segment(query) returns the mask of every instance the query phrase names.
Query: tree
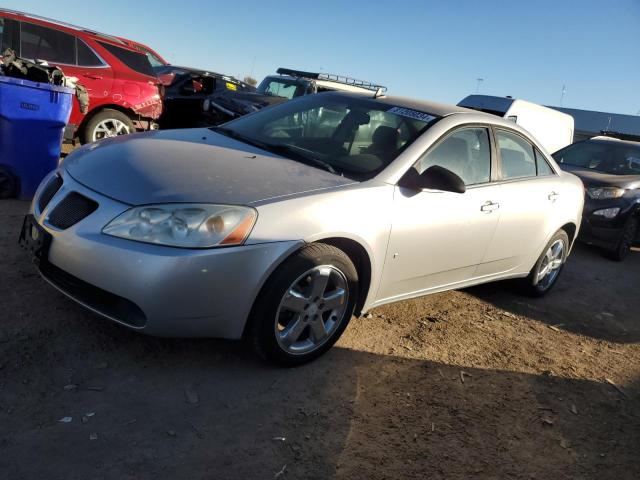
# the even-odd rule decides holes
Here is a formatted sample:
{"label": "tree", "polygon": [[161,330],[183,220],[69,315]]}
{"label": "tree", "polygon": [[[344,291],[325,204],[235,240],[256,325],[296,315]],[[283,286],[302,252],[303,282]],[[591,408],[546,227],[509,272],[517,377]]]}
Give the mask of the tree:
{"label": "tree", "polygon": [[256,86],[258,82],[257,81],[256,79],[250,76],[245,76],[243,80],[246,83],[253,86]]}

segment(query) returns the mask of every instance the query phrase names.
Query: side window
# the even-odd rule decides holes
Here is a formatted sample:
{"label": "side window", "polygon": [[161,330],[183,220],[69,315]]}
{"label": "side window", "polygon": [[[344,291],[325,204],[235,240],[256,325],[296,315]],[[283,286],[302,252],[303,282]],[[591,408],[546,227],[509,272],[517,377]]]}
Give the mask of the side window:
{"label": "side window", "polygon": [[0,18],[0,54],[1,56],[8,47],[14,50],[19,54],[19,23],[13,20],[4,18]]}
{"label": "side window", "polygon": [[499,151],[500,151],[502,177],[504,180],[536,176],[536,161],[534,155],[533,146],[523,138],[518,135],[499,130],[496,133]]}
{"label": "side window", "polygon": [[541,152],[537,149],[535,149],[536,162],[537,166],[537,172],[538,176],[546,176],[553,175],[554,172],[546,160]]}
{"label": "side window", "polygon": [[99,58],[84,41],[79,38],[76,38],[77,52],[77,65],[87,67],[92,67],[103,66],[103,62]]}
{"label": "side window", "polygon": [[100,41],[97,42],[111,54],[128,67],[137,72],[150,76],[156,76],[146,55],[132,49],[122,48],[112,44]]}
{"label": "side window", "polygon": [[420,174],[430,167],[436,165],[446,168],[460,176],[466,185],[471,185],[489,182],[491,175],[491,156],[488,130],[484,128],[463,128],[449,135],[419,160],[414,166]]}
{"label": "side window", "polygon": [[72,65],[76,65],[76,50],[75,37],[66,33],[26,22],[21,22],[21,56],[28,59],[38,59],[45,60],[51,63],[60,63]]}

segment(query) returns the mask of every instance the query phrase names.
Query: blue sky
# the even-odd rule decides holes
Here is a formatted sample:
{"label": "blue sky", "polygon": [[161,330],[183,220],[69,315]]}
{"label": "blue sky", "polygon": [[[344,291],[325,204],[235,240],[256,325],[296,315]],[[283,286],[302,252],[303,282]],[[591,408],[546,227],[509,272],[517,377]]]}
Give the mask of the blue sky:
{"label": "blue sky", "polygon": [[180,0],[132,1],[4,0],[2,6],[51,17],[125,37],[150,45],[174,64],[206,68],[237,76],[251,74],[259,80],[280,66],[348,75],[386,85],[393,94],[453,103],[476,90],[477,78],[483,78],[480,93],[513,96],[544,104],[558,105],[565,84],[564,106],[636,115],[640,110],[640,0],[566,0],[510,1],[506,0],[396,1],[317,0],[313,2],[283,0],[269,1],[238,0],[214,1]]}

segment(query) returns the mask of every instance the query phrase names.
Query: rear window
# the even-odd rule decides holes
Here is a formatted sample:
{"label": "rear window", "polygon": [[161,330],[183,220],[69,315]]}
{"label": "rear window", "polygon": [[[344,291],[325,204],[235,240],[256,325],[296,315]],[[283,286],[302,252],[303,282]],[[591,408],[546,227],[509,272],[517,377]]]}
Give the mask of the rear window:
{"label": "rear window", "polygon": [[78,38],[77,39],[77,63],[79,66],[92,67],[101,66],[104,64],[97,55],[93,51],[85,42]]}
{"label": "rear window", "polygon": [[113,55],[134,71],[150,76],[155,76],[153,69],[146,55],[127,49],[103,42],[97,42]]}
{"label": "rear window", "polygon": [[304,95],[307,88],[307,84],[302,84],[298,81],[281,78],[266,77],[260,84],[256,90],[260,93],[266,95],[283,97],[289,99]]}

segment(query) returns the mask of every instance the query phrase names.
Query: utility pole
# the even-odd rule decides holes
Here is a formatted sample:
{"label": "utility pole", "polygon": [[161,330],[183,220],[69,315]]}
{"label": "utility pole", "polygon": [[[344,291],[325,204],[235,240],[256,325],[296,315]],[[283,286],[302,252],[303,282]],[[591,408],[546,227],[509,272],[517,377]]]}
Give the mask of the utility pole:
{"label": "utility pole", "polygon": [[566,85],[563,84],[561,94],[560,101],[560,105],[562,108],[563,104],[564,96],[565,96],[566,92]]}
{"label": "utility pole", "polygon": [[484,81],[484,78],[477,78],[476,81],[476,88],[475,93],[478,94],[479,92],[481,83]]}

